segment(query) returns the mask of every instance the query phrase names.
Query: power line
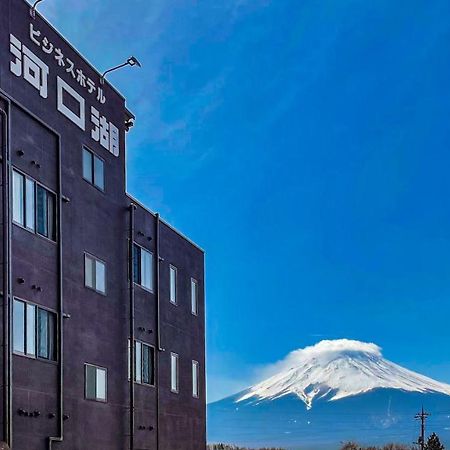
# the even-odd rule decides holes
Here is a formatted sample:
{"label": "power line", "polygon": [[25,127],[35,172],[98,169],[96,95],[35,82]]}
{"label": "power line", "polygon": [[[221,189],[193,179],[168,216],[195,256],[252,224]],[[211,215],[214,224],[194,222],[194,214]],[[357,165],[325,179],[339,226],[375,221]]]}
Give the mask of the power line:
{"label": "power line", "polygon": [[425,412],[423,406],[422,407],[421,412],[417,413],[415,416],[415,420],[420,420],[421,424],[420,437],[419,435],[418,442],[414,443],[420,445],[420,450],[424,450],[425,446],[425,424],[427,419],[430,415],[429,413]]}

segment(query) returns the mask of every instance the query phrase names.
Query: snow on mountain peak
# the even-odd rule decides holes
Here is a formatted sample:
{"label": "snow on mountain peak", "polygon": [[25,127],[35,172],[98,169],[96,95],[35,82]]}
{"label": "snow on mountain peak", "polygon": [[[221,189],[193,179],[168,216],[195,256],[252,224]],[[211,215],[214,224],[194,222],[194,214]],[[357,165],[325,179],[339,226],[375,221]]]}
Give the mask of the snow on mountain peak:
{"label": "snow on mountain peak", "polygon": [[313,346],[291,352],[284,360],[277,363],[273,366],[273,370],[276,374],[268,379],[248,389],[237,401],[252,400],[273,400],[288,395],[296,395],[305,403],[308,409],[312,407],[313,401],[323,398],[333,401],[371,391],[378,388],[395,389],[412,392],[450,394],[450,385],[444,384],[404,368],[383,358],[381,348],[375,344],[345,339],[338,340],[324,340]]}

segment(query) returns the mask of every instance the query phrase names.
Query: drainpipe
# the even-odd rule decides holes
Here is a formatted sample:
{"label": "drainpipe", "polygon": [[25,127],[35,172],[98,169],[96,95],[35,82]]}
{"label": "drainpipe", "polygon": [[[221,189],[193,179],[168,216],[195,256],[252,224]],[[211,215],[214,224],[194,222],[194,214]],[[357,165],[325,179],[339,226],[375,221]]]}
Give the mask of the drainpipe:
{"label": "drainpipe", "polygon": [[57,215],[58,267],[58,340],[57,344],[58,360],[58,424],[59,436],[52,436],[48,438],[48,448],[51,450],[54,442],[59,443],[64,442],[64,352],[64,309],[63,286],[63,249],[62,216],[62,200],[63,196],[62,191],[62,163],[61,140],[58,134],[58,161],[57,196],[58,200]]}
{"label": "drainpipe", "polygon": [[8,115],[5,110],[0,109],[0,114],[2,118],[2,171],[3,231],[3,347],[3,395],[4,399],[3,404],[3,440],[10,446],[12,446],[12,381],[11,377],[12,371],[11,326],[11,308],[10,304],[11,292],[11,280],[12,276],[10,259],[11,255],[11,238],[10,207],[10,156],[9,145],[10,128]]}
{"label": "drainpipe", "polygon": [[135,387],[134,383],[135,377],[135,303],[134,280],[134,263],[133,259],[134,247],[135,221],[135,214],[136,206],[133,202],[129,208],[130,215],[129,224],[129,259],[128,263],[129,283],[129,290],[130,326],[130,359],[129,363],[130,369],[130,378],[129,382],[130,394],[130,409],[129,432],[129,450],[134,450],[135,418]]}
{"label": "drainpipe", "polygon": [[160,450],[160,369],[160,354],[166,350],[162,347],[161,328],[161,322],[160,279],[160,265],[164,259],[160,255],[160,216],[158,212],[155,217],[155,224],[156,230],[155,234],[156,238],[155,246],[156,250],[156,307],[157,311],[156,312],[157,339],[156,366],[157,371],[156,384],[156,411],[157,421],[156,432],[157,450]]}

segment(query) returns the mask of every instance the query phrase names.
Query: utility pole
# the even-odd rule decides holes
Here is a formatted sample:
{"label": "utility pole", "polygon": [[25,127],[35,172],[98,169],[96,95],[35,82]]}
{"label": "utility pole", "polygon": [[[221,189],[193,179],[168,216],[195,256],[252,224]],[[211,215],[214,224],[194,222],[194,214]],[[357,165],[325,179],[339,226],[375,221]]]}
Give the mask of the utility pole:
{"label": "utility pole", "polygon": [[423,406],[422,407],[421,412],[417,413],[415,417],[416,420],[420,420],[421,424],[421,429],[419,438],[417,443],[420,447],[420,450],[424,450],[425,446],[425,423],[427,419],[430,415],[429,413],[425,412]]}

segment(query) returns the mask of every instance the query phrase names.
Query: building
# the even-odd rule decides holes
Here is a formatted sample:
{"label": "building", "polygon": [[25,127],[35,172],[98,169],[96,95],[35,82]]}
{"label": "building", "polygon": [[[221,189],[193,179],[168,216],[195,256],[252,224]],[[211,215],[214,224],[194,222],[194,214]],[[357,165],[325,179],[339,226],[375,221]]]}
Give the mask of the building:
{"label": "building", "polygon": [[125,192],[125,135],[135,119],[126,107],[124,98],[107,82],[102,84],[100,74],[37,13],[34,18],[25,0],[0,0],[1,246],[1,294],[0,322],[2,326],[1,391],[2,440],[15,450],[63,449],[68,450],[205,450],[205,360],[204,255],[202,250]]}

